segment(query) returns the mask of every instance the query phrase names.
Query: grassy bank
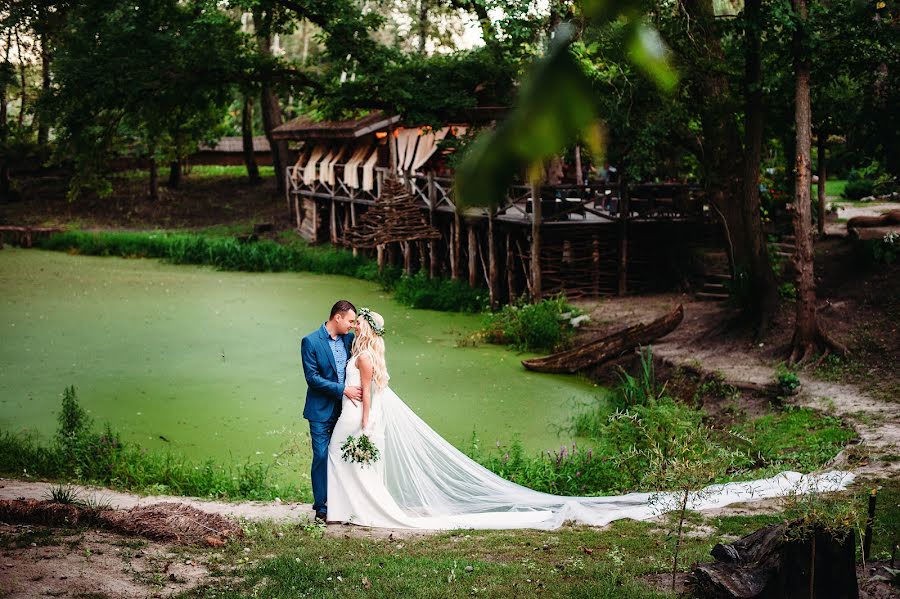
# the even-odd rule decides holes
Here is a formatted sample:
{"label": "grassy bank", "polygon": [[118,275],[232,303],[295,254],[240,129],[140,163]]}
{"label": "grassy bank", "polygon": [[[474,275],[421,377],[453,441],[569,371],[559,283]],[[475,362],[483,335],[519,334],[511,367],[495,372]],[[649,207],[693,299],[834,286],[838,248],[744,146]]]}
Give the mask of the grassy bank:
{"label": "grassy bank", "polygon": [[227,465],[213,461],[195,462],[171,452],[149,451],[137,444],[123,441],[117,432],[108,428],[98,429],[78,402],[74,388],[69,387],[64,393],[55,436],[49,443],[42,443],[32,436],[0,430],[0,474],[21,478],[31,477],[85,483],[148,494],[168,494],[241,500],[272,500],[277,497],[287,500],[302,501],[312,496],[307,480],[302,487],[276,483],[271,476],[271,464],[249,461],[243,464]]}
{"label": "grassy bank", "polygon": [[[789,408],[742,423],[728,431],[704,427],[704,413],[656,391],[654,395],[635,397],[634,380],[625,379],[615,392],[614,406],[618,409],[611,417],[606,403],[576,418],[571,428],[581,437],[590,437],[590,446],[563,445],[559,450],[531,454],[517,440],[509,446],[482,447],[475,438],[467,451],[471,457],[498,475],[533,489],[560,495],[604,495],[630,491],[678,488],[682,480],[654,478],[655,468],[671,469],[680,459],[704,464],[713,449],[727,455],[727,460],[710,463],[708,480],[694,481],[699,486],[715,482],[764,478],[785,470],[809,471],[817,469],[833,458],[855,434],[838,419],[807,409]],[[308,479],[300,477],[302,487],[276,483],[270,473],[274,464],[250,461],[237,465],[225,465],[212,461],[196,463],[170,452],[149,451],[136,444],[122,441],[116,430],[98,430],[78,402],[74,388],[67,388],[63,396],[56,436],[44,445],[33,437],[0,430],[0,474],[82,482],[145,493],[161,493],[234,499],[275,499],[310,501]]]}
{"label": "grassy bank", "polygon": [[[229,544],[212,559],[211,582],[181,597],[233,598],[259,596],[276,598],[311,597],[442,597],[477,596],[512,598],[527,596],[648,599],[676,596],[670,590],[672,560],[671,521],[655,522],[618,521],[603,529],[569,525],[553,531],[459,531],[407,538],[382,538],[345,527],[330,527],[326,536],[322,527],[256,523],[245,526],[246,538]],[[688,572],[692,563],[713,561],[709,553],[717,542],[727,543],[767,525],[780,522],[793,514],[706,517],[692,512],[686,522],[677,571]],[[883,510],[876,517],[872,553],[873,559],[888,559],[900,507],[896,501],[900,482],[892,479],[881,490]],[[865,514],[866,494],[843,493],[831,498],[858,514]],[[856,539],[858,561],[860,542]]]}
{"label": "grassy bank", "polygon": [[174,264],[202,265],[228,271],[261,272],[307,272],[347,276],[380,283],[387,291],[393,291],[398,302],[411,307],[444,311],[478,312],[485,307],[486,297],[484,290],[472,288],[462,282],[441,278],[430,278],[422,274],[407,276],[397,267],[389,267],[380,272],[375,261],[340,248],[311,246],[295,236],[285,237],[279,242],[272,240],[244,241],[228,235],[234,231],[228,227],[203,234],[156,232],[89,232],[73,231],[57,234],[36,244],[42,249],[96,256],[116,256],[126,258],[155,258]]}

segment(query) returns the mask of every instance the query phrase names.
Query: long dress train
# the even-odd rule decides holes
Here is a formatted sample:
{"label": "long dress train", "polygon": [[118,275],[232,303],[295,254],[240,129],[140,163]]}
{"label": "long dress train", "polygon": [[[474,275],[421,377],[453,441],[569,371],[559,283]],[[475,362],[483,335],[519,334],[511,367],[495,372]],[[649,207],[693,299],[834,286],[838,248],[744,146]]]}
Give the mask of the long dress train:
{"label": "long dress train", "polygon": [[[342,461],[340,446],[348,436],[361,434],[361,407],[343,397],[342,412],[334,430],[328,456],[328,519],[374,527],[436,529],[472,528],[483,529],[534,528],[553,529],[568,521],[591,525],[604,525],[616,519],[650,519],[676,503],[672,493],[630,493],[625,495],[597,497],[571,497],[551,495],[526,488],[497,476],[452,446],[425,423],[389,388],[377,390],[373,387],[368,435],[381,452],[381,460],[368,466]],[[846,487],[853,479],[853,473],[833,471],[827,473],[804,475],[794,472],[785,472],[771,478],[746,482],[735,482],[707,487],[689,507],[698,510],[724,506],[738,502],[798,493],[835,491]],[[360,373],[354,356],[347,365],[346,385],[358,385]]]}

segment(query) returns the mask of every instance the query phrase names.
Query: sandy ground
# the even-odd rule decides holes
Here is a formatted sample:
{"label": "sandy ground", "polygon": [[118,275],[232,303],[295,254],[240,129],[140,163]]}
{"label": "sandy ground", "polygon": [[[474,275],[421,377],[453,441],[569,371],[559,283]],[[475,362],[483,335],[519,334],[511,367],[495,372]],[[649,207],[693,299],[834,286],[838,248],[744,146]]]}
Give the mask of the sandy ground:
{"label": "sandy ground", "polygon": [[9,599],[40,597],[106,597],[125,598],[166,597],[193,588],[208,578],[210,563],[217,561],[220,554],[188,550],[174,545],[126,537],[97,530],[55,529],[40,526],[0,524],[0,535],[20,539],[20,544],[0,550],[0,596]]}
{"label": "sandy ground", "polygon": [[[863,205],[858,205],[842,204],[839,202],[834,202],[838,208],[836,218],[845,221],[858,216],[878,216],[883,213],[892,210],[900,209],[900,204],[896,203],[874,203]],[[839,222],[836,220],[826,221],[825,229],[826,235],[843,236],[847,236],[847,231],[846,222]]]}

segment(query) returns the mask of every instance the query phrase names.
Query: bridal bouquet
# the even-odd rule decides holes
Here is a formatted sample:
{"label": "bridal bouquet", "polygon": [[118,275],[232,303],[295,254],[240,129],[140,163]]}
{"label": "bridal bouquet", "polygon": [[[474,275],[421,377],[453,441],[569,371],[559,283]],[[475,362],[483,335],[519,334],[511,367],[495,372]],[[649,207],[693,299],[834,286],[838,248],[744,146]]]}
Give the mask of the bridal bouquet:
{"label": "bridal bouquet", "polygon": [[370,465],[375,463],[380,458],[380,454],[379,450],[366,434],[362,434],[358,437],[348,436],[346,441],[341,445],[342,457],[343,460],[351,463],[358,463],[364,465]]}

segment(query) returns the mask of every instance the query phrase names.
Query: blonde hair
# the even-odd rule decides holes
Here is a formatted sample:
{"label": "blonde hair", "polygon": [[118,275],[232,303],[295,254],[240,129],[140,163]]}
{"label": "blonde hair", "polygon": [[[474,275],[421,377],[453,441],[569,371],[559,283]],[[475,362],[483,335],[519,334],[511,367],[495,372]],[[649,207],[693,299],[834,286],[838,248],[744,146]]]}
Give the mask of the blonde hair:
{"label": "blonde hair", "polygon": [[[358,332],[353,341],[352,354],[357,356],[365,352],[370,355],[373,365],[373,377],[375,386],[381,389],[386,389],[390,378],[387,370],[385,358],[385,346],[383,337],[377,334],[366,318],[357,317]],[[383,329],[384,325],[384,320],[382,316],[374,311],[369,313],[379,327]]]}

